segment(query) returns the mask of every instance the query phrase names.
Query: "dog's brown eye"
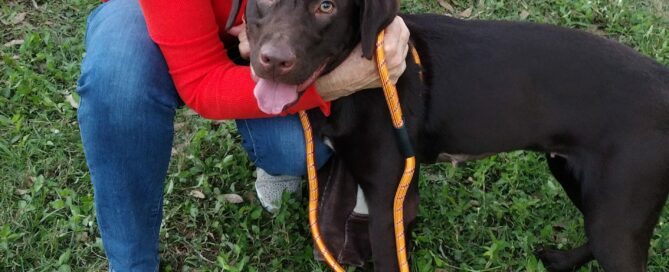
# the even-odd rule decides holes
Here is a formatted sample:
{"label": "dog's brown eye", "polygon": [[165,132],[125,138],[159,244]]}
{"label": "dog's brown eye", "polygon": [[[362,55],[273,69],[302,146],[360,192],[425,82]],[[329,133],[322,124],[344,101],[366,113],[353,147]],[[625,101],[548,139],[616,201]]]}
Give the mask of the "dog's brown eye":
{"label": "dog's brown eye", "polygon": [[330,14],[334,11],[334,2],[326,0],[327,1],[322,1],[319,7],[319,12],[323,13]]}

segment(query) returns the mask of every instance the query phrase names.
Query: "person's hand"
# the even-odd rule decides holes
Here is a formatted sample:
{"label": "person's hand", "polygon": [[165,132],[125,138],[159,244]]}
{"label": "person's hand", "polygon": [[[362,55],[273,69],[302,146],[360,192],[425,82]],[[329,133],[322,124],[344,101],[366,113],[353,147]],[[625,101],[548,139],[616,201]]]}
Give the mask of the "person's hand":
{"label": "person's hand", "polygon": [[[359,44],[347,58],[344,62],[328,74],[323,76],[316,81],[316,88],[323,99],[327,101],[335,100],[342,97],[347,96],[360,90],[381,87],[381,81],[378,73],[376,64],[374,60],[370,61],[362,57],[362,50]],[[392,23],[386,28],[384,41],[387,63],[389,70],[391,79],[395,84],[406,68],[406,63],[405,61],[409,48],[408,44],[410,33],[403,20],[399,17],[395,17]]]}
{"label": "person's hand", "polygon": [[239,49],[241,57],[247,60],[249,59],[250,53],[250,47],[247,36],[246,29],[246,25],[244,22],[243,24],[236,26],[232,27],[228,32],[230,34],[239,38]]}

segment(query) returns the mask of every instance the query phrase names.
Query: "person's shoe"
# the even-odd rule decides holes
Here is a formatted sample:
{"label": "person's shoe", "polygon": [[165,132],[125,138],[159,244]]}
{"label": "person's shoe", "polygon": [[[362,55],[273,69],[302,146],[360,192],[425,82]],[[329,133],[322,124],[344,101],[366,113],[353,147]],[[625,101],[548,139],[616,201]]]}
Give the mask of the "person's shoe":
{"label": "person's shoe", "polygon": [[296,196],[300,197],[301,193],[300,186],[302,179],[301,177],[291,176],[272,176],[259,167],[256,171],[257,176],[255,184],[255,189],[262,206],[271,213],[276,212],[280,207],[282,195],[284,191],[286,191],[296,195]]}

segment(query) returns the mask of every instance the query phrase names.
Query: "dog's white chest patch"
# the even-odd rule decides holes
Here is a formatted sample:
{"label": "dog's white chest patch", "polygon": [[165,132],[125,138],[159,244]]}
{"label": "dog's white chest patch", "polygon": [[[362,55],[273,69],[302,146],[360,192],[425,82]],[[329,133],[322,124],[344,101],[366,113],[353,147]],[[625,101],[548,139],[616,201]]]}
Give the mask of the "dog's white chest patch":
{"label": "dog's white chest patch", "polygon": [[440,153],[437,159],[437,162],[450,162],[455,168],[460,163],[468,161],[477,160],[485,158],[490,156],[494,154],[490,154],[473,155],[469,154],[456,154]]}
{"label": "dog's white chest patch", "polygon": [[324,137],[324,144],[334,151],[335,149],[332,142],[328,137]]}

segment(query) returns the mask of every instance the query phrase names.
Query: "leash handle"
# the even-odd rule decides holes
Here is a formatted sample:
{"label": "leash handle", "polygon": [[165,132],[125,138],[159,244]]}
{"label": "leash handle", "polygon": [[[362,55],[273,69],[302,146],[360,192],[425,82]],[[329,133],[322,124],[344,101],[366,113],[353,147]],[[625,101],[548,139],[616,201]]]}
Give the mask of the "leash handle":
{"label": "leash handle", "polygon": [[306,112],[301,110],[299,113],[300,120],[302,124],[305,138],[307,162],[308,185],[309,191],[309,203],[308,208],[309,222],[312,238],[318,250],[324,258],[327,263],[334,271],[341,272],[345,272],[345,270],[337,261],[330,252],[322,239],[318,223],[318,200],[319,194],[316,165],[315,160],[313,135],[312,128]]}
{"label": "leash handle", "polygon": [[387,65],[387,60],[385,55],[384,44],[385,31],[382,31],[378,34],[375,54],[377,67],[383,88],[386,101],[389,108],[393,124],[396,129],[403,128],[404,124],[403,116],[398,96],[396,87],[391,80],[389,71]]}

